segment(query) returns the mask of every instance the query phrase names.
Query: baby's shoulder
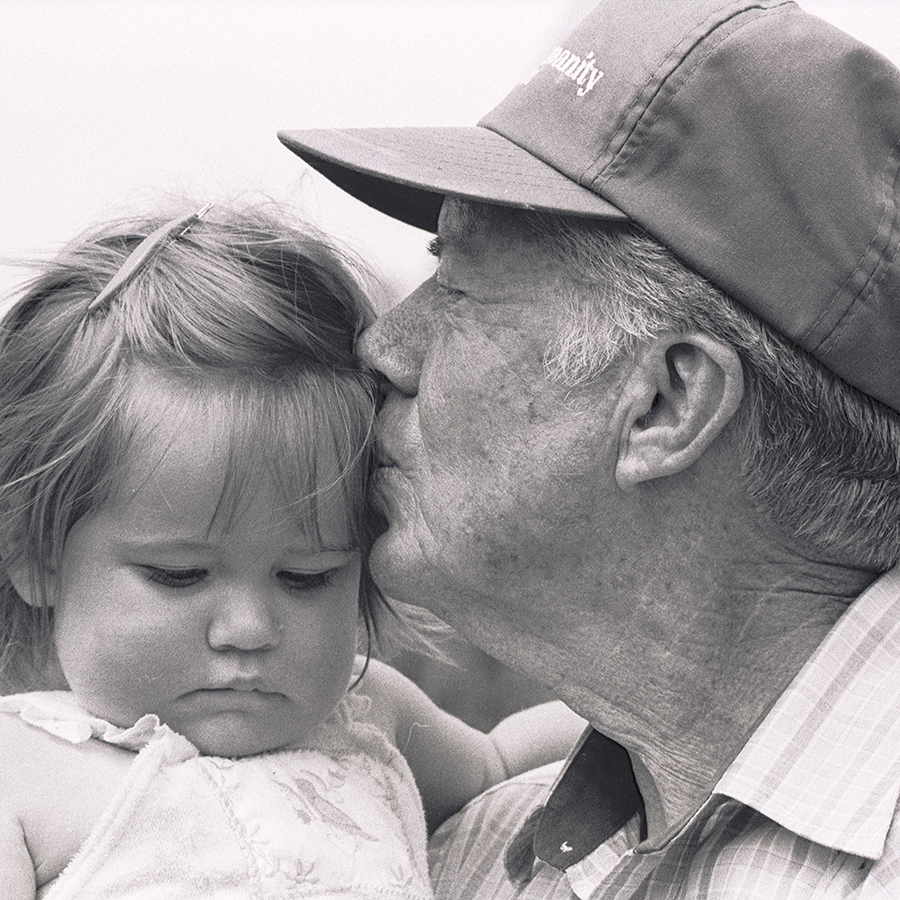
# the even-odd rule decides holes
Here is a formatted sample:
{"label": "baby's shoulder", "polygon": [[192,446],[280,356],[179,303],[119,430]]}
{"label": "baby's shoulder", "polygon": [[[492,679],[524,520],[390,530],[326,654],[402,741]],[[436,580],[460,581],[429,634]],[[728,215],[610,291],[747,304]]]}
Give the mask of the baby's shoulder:
{"label": "baby's shoulder", "polygon": [[36,775],[44,767],[52,764],[52,760],[45,758],[45,752],[50,736],[39,732],[25,723],[16,714],[0,713],[0,855],[4,885],[13,897],[33,896],[36,886],[36,873],[30,850],[35,809],[42,798],[47,796],[47,784]]}
{"label": "baby's shoulder", "polygon": [[0,808],[4,822],[0,825],[8,840],[15,831],[25,835],[39,875],[39,884],[55,876],[77,850],[112,799],[134,757],[133,753],[93,740],[75,745],[27,723],[16,714],[4,712],[0,714]]}
{"label": "baby's shoulder", "polygon": [[371,698],[373,708],[381,707],[389,709],[419,693],[419,688],[408,678],[392,666],[375,659],[366,660],[362,657],[358,657],[354,674],[359,680],[355,688],[356,692]]}
{"label": "baby's shoulder", "polygon": [[385,690],[389,691],[398,684],[409,680],[400,672],[388,664],[373,658],[368,659],[358,654],[354,666],[354,677],[359,679],[358,687],[368,689],[362,692],[373,691],[381,692]]}
{"label": "baby's shoulder", "polygon": [[31,796],[39,783],[42,792],[46,790],[45,779],[50,776],[52,764],[59,760],[54,745],[58,741],[46,732],[30,725],[21,719],[16,713],[0,712],[0,796],[8,809],[16,795]]}
{"label": "baby's shoulder", "polygon": [[0,795],[9,802],[19,797],[28,802],[33,802],[35,795],[65,797],[75,790],[80,794],[98,784],[117,783],[124,774],[134,757],[134,753],[94,740],[74,744],[28,723],[15,713],[0,712]]}
{"label": "baby's shoulder", "polygon": [[28,896],[29,890],[33,896],[35,888],[34,869],[28,849],[23,820],[25,813],[23,799],[29,788],[34,791],[35,785],[19,785],[19,761],[23,759],[30,749],[29,730],[17,716],[0,713],[0,858],[3,883],[15,898]]}

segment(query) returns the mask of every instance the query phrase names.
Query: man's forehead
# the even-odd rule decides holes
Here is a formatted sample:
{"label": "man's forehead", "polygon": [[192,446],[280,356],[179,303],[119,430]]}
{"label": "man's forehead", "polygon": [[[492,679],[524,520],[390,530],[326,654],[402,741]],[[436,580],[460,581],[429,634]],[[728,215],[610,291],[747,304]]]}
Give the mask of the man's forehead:
{"label": "man's forehead", "polygon": [[443,202],[439,217],[436,237],[434,245],[439,254],[441,250],[450,248],[469,253],[473,252],[484,236],[487,225],[484,216],[477,215],[472,205],[453,197],[447,197]]}
{"label": "man's forehead", "polygon": [[432,243],[432,252],[441,259],[444,250],[451,250],[474,261],[483,260],[486,254],[519,250],[527,245],[529,254],[540,253],[545,249],[543,243],[538,241],[522,220],[526,213],[491,204],[479,203],[462,198],[446,197],[443,203],[439,217],[436,237]]}

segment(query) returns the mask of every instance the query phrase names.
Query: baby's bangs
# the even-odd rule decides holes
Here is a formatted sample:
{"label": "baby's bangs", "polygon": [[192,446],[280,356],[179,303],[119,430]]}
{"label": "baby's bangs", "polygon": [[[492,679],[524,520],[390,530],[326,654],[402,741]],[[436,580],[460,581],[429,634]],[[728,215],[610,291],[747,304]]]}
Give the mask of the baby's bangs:
{"label": "baby's bangs", "polygon": [[304,365],[316,368],[352,367],[354,338],[368,320],[367,309],[348,274],[340,279],[333,261],[330,271],[300,252],[304,244],[293,245],[273,239],[238,240],[226,227],[203,223],[175,244],[164,248],[142,274],[124,289],[107,313],[120,319],[127,343],[150,365],[275,372],[295,370]]}
{"label": "baby's bangs", "polygon": [[217,518],[227,524],[253,494],[260,477],[271,479],[275,488],[292,510],[301,528],[320,540],[319,510],[325,503],[343,501],[346,509],[349,545],[362,547],[365,539],[365,493],[374,411],[372,396],[360,376],[343,376],[319,372],[306,372],[275,380],[244,381],[215,398],[217,420],[230,423],[227,467]]}

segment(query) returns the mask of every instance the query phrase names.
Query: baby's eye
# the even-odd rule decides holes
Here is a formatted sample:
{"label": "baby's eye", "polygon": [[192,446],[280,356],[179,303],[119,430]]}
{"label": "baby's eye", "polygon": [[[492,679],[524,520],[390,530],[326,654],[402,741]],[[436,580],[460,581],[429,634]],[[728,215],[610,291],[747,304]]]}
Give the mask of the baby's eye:
{"label": "baby's eye", "polygon": [[150,581],[169,587],[180,588],[193,586],[201,581],[207,574],[207,570],[200,568],[178,569],[170,569],[146,565],[142,567]]}
{"label": "baby's eye", "polygon": [[332,584],[339,570],[334,568],[320,572],[297,572],[286,570],[278,571],[277,576],[288,589],[300,591],[312,590],[328,586]]}

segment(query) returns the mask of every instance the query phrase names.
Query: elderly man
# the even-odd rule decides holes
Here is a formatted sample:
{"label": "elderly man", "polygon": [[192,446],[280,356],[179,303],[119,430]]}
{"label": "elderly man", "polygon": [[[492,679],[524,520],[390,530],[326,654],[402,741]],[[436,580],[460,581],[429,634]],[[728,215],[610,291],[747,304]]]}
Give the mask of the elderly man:
{"label": "elderly man", "polygon": [[432,845],[439,898],[897,898],[900,892],[900,577],[892,569],[900,556],[900,227],[897,189],[900,160],[900,73],[876,53],[785,1],[604,3],[476,128],[287,132],[280,137],[292,150],[346,190],[388,214],[435,232],[436,274],[362,336],[360,353],[391,382],[379,425],[381,462],[374,489],[390,523],[371,555],[374,574],[389,595],[427,605],[481,647],[547,684],[593,725],[551,788],[554,771],[539,770],[482,795],[438,833]]}

